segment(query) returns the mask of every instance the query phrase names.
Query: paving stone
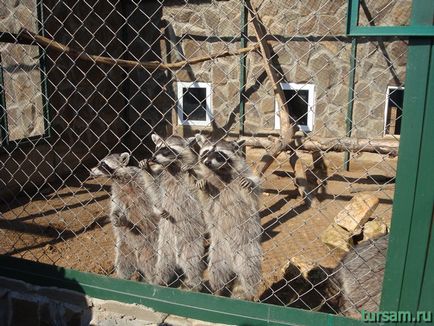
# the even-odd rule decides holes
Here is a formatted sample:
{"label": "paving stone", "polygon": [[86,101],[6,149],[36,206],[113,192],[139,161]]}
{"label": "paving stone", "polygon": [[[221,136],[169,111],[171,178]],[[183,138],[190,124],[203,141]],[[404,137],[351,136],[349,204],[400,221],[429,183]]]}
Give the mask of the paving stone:
{"label": "paving stone", "polygon": [[360,232],[361,228],[369,219],[379,203],[379,199],[371,194],[359,194],[354,196],[350,202],[345,207],[335,218],[335,223],[340,226],[346,230],[352,235]]}
{"label": "paving stone", "polygon": [[321,241],[327,245],[333,248],[338,248],[347,252],[350,250],[352,242],[351,237],[351,233],[336,224],[332,224],[324,230],[320,237]]}
{"label": "paving stone", "polygon": [[380,236],[387,234],[387,226],[383,221],[376,219],[378,220],[369,221],[364,225],[363,232],[363,240],[374,239]]}

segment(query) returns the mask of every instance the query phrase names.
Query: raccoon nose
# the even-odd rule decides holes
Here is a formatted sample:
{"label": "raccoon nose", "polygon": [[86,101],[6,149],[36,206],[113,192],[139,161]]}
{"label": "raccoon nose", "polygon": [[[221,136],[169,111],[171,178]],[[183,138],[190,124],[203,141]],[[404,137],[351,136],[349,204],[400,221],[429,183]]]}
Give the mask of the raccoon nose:
{"label": "raccoon nose", "polygon": [[205,160],[204,162],[205,166],[210,167],[211,165],[211,161],[209,160]]}

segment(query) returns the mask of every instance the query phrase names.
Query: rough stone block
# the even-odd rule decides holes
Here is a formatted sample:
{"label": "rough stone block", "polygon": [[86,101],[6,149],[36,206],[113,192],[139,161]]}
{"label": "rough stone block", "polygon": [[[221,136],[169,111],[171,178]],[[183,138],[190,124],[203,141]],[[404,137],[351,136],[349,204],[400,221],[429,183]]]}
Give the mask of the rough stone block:
{"label": "rough stone block", "polygon": [[313,77],[311,73],[302,65],[298,65],[296,68],[295,73],[295,79],[301,83],[309,83],[311,82]]}
{"label": "rough stone block", "polygon": [[351,233],[336,224],[332,224],[328,227],[327,227],[320,237],[321,241],[328,246],[334,248],[338,248],[347,252],[350,250],[352,244]]}
{"label": "rough stone block", "polygon": [[173,315],[169,315],[161,325],[169,326],[219,326],[219,325],[223,326],[223,324],[214,323],[198,320],[182,317]]}
{"label": "rough stone block", "polygon": [[192,320],[189,319],[184,317],[170,315],[164,320],[164,324],[176,326],[192,326]]}
{"label": "rough stone block", "polygon": [[84,309],[88,309],[90,304],[84,294],[79,292],[70,290],[50,287],[50,288],[45,287],[41,287],[38,291],[39,295],[46,297],[51,300],[54,300],[60,302],[67,302],[72,305],[76,306],[77,308]]}
{"label": "rough stone block", "polygon": [[126,304],[115,301],[105,301],[96,299],[92,299],[95,308],[105,312],[114,313],[124,316],[134,316],[135,319],[152,323],[161,323],[167,315],[138,305],[130,304]]}
{"label": "rough stone block", "polygon": [[226,324],[222,324],[216,323],[206,322],[198,320],[191,320],[192,324],[192,326],[227,326]]}
{"label": "rough stone block", "polygon": [[379,203],[379,199],[371,194],[359,194],[354,196],[347,206],[335,217],[335,223],[343,228],[353,235],[359,232],[361,228],[368,220],[378,205]]}
{"label": "rough stone block", "polygon": [[373,239],[383,235],[387,234],[387,226],[383,221],[379,220],[372,220],[374,221],[369,221],[364,225],[363,232],[363,240]]}
{"label": "rough stone block", "polygon": [[184,8],[183,10],[178,12],[175,14],[175,18],[178,23],[188,23],[195,11],[187,9]]}
{"label": "rough stone block", "polygon": [[228,80],[228,73],[220,66],[214,66],[212,69],[212,71],[213,83],[218,84],[226,84]]}
{"label": "rough stone block", "polygon": [[335,105],[340,106],[342,107],[344,104],[348,99],[348,91],[347,87],[341,85],[336,88],[334,95],[331,102]]}

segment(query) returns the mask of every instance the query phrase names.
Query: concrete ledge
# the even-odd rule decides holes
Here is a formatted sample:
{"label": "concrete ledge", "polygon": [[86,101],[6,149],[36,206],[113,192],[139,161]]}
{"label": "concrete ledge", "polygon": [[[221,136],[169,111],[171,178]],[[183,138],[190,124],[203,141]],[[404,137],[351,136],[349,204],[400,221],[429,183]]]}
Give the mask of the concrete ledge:
{"label": "concrete ledge", "polygon": [[79,292],[53,287],[42,287],[29,284],[22,281],[0,277],[0,325],[10,326],[23,325],[69,325],[86,326],[90,325],[107,326],[135,326],[150,325],[173,326],[198,326],[219,325],[206,322],[158,312],[144,306],[136,304],[127,304],[115,301],[98,299],[89,297]]}

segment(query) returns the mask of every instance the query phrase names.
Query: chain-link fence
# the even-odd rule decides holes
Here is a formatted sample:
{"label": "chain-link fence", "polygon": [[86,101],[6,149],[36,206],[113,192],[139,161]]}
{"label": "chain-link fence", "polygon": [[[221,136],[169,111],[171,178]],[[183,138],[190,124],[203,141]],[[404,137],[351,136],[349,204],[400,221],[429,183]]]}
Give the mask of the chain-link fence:
{"label": "chain-link fence", "polygon": [[[4,2],[0,8],[1,104],[0,118],[1,148],[0,253],[84,271],[300,308],[333,311],[354,316],[360,308],[377,310],[388,237],[372,242],[389,231],[404,90],[407,40],[399,37],[353,38],[346,36],[347,3],[343,0],[281,1],[216,1],[85,1],[32,0]],[[360,25],[407,25],[411,1],[365,1],[361,1]]]}

